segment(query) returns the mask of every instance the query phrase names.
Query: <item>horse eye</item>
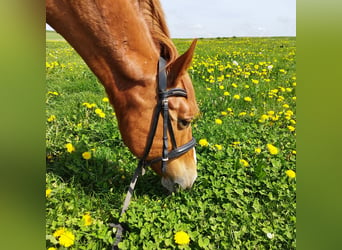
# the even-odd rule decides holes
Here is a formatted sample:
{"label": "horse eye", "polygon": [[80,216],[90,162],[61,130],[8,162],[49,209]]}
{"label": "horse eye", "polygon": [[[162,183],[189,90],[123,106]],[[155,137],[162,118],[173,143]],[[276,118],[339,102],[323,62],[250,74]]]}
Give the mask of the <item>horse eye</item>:
{"label": "horse eye", "polygon": [[191,121],[190,120],[182,119],[178,121],[179,123],[182,127],[186,127],[189,126],[189,125]]}

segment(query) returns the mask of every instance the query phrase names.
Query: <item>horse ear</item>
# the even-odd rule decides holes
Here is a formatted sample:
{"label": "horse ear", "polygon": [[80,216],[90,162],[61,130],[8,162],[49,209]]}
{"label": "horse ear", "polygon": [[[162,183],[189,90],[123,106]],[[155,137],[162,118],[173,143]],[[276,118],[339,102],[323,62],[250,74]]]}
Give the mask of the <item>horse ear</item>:
{"label": "horse ear", "polygon": [[[196,47],[197,39],[194,39],[189,49],[183,54],[176,59],[170,66],[169,76],[169,80],[168,82],[172,85],[174,85],[176,82],[177,78],[181,76],[185,73],[186,73],[187,69],[190,67],[195,48]],[[170,86],[168,87],[173,87],[171,86]]]}

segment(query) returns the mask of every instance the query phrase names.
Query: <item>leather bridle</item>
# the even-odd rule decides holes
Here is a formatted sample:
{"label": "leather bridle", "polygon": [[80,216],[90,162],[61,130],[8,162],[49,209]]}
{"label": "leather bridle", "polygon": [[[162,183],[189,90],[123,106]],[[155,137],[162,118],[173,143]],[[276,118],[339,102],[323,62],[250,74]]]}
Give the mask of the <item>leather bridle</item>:
{"label": "leather bridle", "polygon": [[[158,64],[158,100],[157,104],[152,121],[151,129],[145,149],[144,154],[139,163],[144,167],[152,164],[161,161],[161,165],[162,173],[165,173],[167,166],[167,162],[172,159],[176,158],[182,155],[192,149],[196,145],[196,141],[193,137],[190,141],[183,145],[178,147],[176,141],[169,113],[168,101],[168,97],[174,96],[177,97],[187,97],[187,92],[183,89],[179,88],[175,88],[167,90],[167,83],[166,62],[164,58],[160,57]],[[146,161],[152,145],[155,135],[157,126],[159,119],[160,114],[162,114],[163,120],[163,141],[162,156],[156,158],[149,161]],[[169,133],[172,145],[172,149],[169,153],[168,148],[168,133]]]}
{"label": "leather bridle", "polygon": [[[167,83],[166,62],[164,58],[160,57],[158,64],[158,99],[152,120],[151,128],[146,145],[143,156],[140,160],[131,181],[121,212],[120,217],[123,215],[128,208],[133,192],[135,185],[140,174],[144,174],[146,167],[158,162],[161,162],[161,169],[163,174],[165,173],[167,166],[167,162],[184,154],[193,148],[197,142],[193,137],[190,141],[183,145],[178,147],[176,141],[169,113],[168,101],[168,97],[174,96],[177,97],[187,97],[187,92],[183,89],[179,88],[167,89]],[[162,156],[156,158],[148,161],[146,160],[151,149],[156,132],[160,114],[163,118],[163,141]],[[110,223],[110,226],[117,228],[115,239],[112,249],[118,249],[118,245],[121,240],[124,229],[120,223],[116,224]],[[168,133],[169,133],[172,146],[172,150],[168,151]]]}

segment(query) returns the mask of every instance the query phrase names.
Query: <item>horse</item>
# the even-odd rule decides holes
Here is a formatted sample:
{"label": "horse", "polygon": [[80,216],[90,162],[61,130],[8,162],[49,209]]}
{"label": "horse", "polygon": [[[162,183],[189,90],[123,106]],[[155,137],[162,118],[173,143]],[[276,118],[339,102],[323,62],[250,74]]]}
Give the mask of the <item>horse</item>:
{"label": "horse", "polygon": [[68,42],[82,58],[104,87],[105,91],[116,114],[119,129],[124,143],[134,155],[145,163],[148,162],[151,167],[161,178],[162,185],[171,192],[179,188],[190,189],[197,177],[197,164],[195,148],[195,141],[192,137],[191,122],[199,111],[192,82],[187,70],[190,67],[197,40],[193,40],[188,50],[180,56],[172,41],[159,0],[46,0],[46,22]]}

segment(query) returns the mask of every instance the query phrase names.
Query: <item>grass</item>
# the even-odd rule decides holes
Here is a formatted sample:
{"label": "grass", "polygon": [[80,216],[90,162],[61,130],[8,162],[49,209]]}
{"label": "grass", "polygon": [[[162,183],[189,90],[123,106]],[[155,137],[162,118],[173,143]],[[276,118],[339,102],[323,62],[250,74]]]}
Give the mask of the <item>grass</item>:
{"label": "grass", "polygon": [[[198,177],[192,190],[167,195],[160,183],[160,178],[150,170],[138,182],[131,205],[121,221],[127,229],[124,239],[120,245],[121,249],[296,249],[296,180],[295,176],[296,148],[295,140],[296,114],[296,60],[295,38],[228,38],[199,40],[192,66],[189,71],[193,80],[201,114],[193,125],[194,136],[199,143],[196,147],[198,159]],[[47,157],[46,184],[47,188],[46,223],[47,247],[78,249],[110,249],[114,232],[107,224],[118,221],[122,203],[137,161],[123,144],[117,126],[115,115],[107,101],[102,86],[71,47],[63,41],[47,41],[46,66],[47,87],[46,102],[47,127],[46,131]],[[175,232],[183,231],[191,237],[189,245],[178,245],[174,239]],[[174,41],[180,52],[185,51],[190,44],[191,40],[179,39]],[[76,149],[70,153],[65,146],[69,142]],[[91,158],[87,160],[82,157],[83,152],[91,152]],[[63,237],[71,234],[70,240],[63,241]],[[59,228],[64,228],[64,234],[58,235]]]}
{"label": "grass", "polygon": [[47,29],[46,34],[46,40],[49,41],[65,41],[65,39],[58,33],[54,31],[48,31]]}

